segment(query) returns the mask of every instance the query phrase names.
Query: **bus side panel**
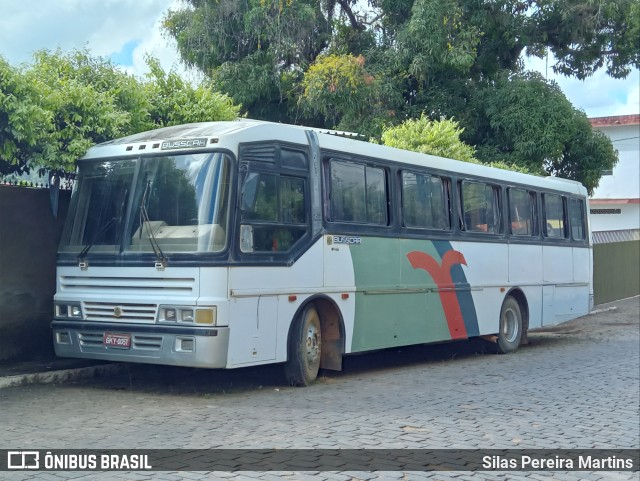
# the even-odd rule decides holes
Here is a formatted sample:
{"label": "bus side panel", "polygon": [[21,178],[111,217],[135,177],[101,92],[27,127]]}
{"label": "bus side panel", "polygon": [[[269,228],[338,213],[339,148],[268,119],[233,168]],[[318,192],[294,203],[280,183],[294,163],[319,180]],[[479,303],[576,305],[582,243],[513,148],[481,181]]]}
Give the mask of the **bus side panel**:
{"label": "bus side panel", "polygon": [[554,324],[567,321],[586,314],[589,312],[590,278],[590,263],[589,258],[590,252],[588,248],[582,247],[565,247],[563,257],[566,269],[573,268],[570,270],[571,278],[571,282],[557,283],[555,286],[553,300],[553,320],[550,322]]}
{"label": "bus side panel", "polygon": [[591,265],[591,250],[587,247],[573,247],[574,282],[580,286],[579,293],[580,291],[577,307],[575,313],[576,316],[586,315],[590,310],[590,292],[592,280]]}
{"label": "bus side panel", "polygon": [[278,310],[277,296],[264,296],[236,297],[231,299],[230,306],[231,315],[230,320],[230,334],[227,367],[237,367],[245,365],[274,361],[276,356],[276,342]]}
{"label": "bus side panel", "polygon": [[571,247],[561,246],[545,245],[543,248],[543,325],[554,325],[577,316],[570,316],[571,303],[579,289],[577,289],[574,283],[574,277],[573,256]]}
{"label": "bus side panel", "polygon": [[509,244],[509,287],[519,287],[523,292],[526,298],[529,312],[529,329],[538,328],[542,326],[542,294],[543,266],[540,260],[542,257],[542,245],[517,244]]}
{"label": "bus side panel", "polygon": [[[438,269],[442,260],[438,247],[435,243],[427,240],[380,238],[363,238],[361,244],[350,246],[353,263],[357,291],[356,295],[355,316],[352,348],[353,352],[396,346],[448,340],[452,338],[448,325],[439,290],[438,282],[442,283],[442,277],[432,269]],[[453,249],[448,242],[441,242],[440,250],[445,252]],[[449,280],[447,288],[453,290],[452,280]]]}
{"label": "bus side panel", "polygon": [[[587,313],[588,303],[588,286],[568,285],[564,286],[555,286],[554,299],[554,318],[553,323],[556,324],[576,318]],[[584,306],[583,308],[577,306]]]}
{"label": "bus side panel", "polygon": [[[323,283],[322,244],[320,239],[291,266],[246,266],[230,267],[229,272],[230,302],[229,307],[230,330],[229,351],[229,367],[263,363],[286,360],[288,331],[296,311],[311,293],[321,292]],[[290,295],[295,295],[296,301],[288,301]],[[280,298],[288,299],[286,303],[281,303]]]}
{"label": "bus side panel", "polygon": [[503,243],[495,243],[461,242],[460,247],[466,262],[465,272],[469,283],[476,311],[479,335],[493,334],[498,331],[500,311],[505,294],[503,289],[508,287],[509,263],[508,245]]}

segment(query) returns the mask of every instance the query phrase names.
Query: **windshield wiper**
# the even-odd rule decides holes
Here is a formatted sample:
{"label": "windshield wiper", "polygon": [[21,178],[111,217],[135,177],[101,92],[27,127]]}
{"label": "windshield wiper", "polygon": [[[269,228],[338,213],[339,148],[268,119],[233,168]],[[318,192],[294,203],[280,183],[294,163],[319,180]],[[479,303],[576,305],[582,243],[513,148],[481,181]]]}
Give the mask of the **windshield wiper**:
{"label": "windshield wiper", "polygon": [[156,238],[155,238],[146,206],[147,196],[150,186],[150,181],[148,181],[143,194],[140,206],[140,238],[141,238],[144,230],[144,226],[146,225],[150,244],[156,257],[156,262],[155,267],[159,269],[164,269],[167,265],[168,261],[161,248]]}
{"label": "windshield wiper", "polygon": [[113,217],[99,230],[93,235],[92,241],[85,246],[78,255],[77,258],[81,267],[86,267],[86,261],[85,257],[89,250],[94,246],[97,241],[98,237],[105,232],[117,221],[120,222],[122,217]]}
{"label": "windshield wiper", "polygon": [[128,194],[128,190],[125,190],[122,203],[120,207],[120,217],[112,217],[104,226],[94,233],[90,242],[86,245],[83,248],[77,257],[79,265],[82,269],[86,269],[88,265],[85,258],[89,251],[95,244],[100,236],[110,228],[114,223],[118,222],[118,225],[121,225],[122,217],[125,208],[127,203]]}

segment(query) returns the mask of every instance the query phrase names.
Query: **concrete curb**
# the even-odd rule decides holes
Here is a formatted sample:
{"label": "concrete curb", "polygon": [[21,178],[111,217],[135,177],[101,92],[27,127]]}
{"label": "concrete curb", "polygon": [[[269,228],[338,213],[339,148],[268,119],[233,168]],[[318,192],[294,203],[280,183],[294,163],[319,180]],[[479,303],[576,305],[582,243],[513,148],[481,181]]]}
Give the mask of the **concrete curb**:
{"label": "concrete curb", "polygon": [[20,385],[46,384],[53,383],[70,381],[95,377],[97,375],[115,374],[123,369],[124,365],[120,363],[93,366],[53,371],[23,374],[0,377],[0,389]]}
{"label": "concrete curb", "polygon": [[612,306],[612,307],[597,309],[594,310],[588,313],[587,315],[593,315],[607,312],[619,310],[617,306]]}

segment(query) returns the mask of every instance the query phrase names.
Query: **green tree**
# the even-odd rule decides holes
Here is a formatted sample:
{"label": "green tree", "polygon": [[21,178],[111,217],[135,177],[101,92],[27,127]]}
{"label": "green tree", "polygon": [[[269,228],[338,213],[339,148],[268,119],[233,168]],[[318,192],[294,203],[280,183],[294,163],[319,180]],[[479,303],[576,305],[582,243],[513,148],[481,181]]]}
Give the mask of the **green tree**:
{"label": "green tree", "polygon": [[328,44],[329,21],[323,13],[320,2],[312,0],[215,0],[211,1],[187,0],[183,9],[168,12],[164,20],[164,27],[170,35],[178,40],[178,48],[185,63],[198,68],[212,77],[216,85],[251,112],[253,117],[281,120],[288,110],[290,95],[298,76]]}
{"label": "green tree", "polygon": [[50,112],[38,105],[36,91],[32,85],[24,78],[20,71],[11,66],[0,56],[0,175],[14,173],[21,174],[30,170],[29,159],[29,153],[36,145],[39,134],[49,126],[51,121]]}
{"label": "green tree", "polygon": [[233,120],[239,117],[240,106],[234,104],[228,96],[215,91],[205,82],[195,87],[183,80],[176,71],[165,72],[157,59],[149,57],[147,61],[150,72],[144,85],[144,89],[149,103],[149,115],[154,127],[158,127],[205,121]]}
{"label": "green tree", "polygon": [[613,168],[617,160],[617,154],[608,138],[599,132],[592,129],[585,114],[575,109],[555,83],[545,81],[539,74],[529,73],[518,75],[504,75],[495,81],[485,83],[472,97],[475,124],[468,140],[477,147],[477,157],[484,162],[510,162],[523,166],[529,170],[574,179],[583,183],[591,193],[597,186],[601,170]]}
{"label": "green tree", "polygon": [[535,2],[531,17],[531,36],[530,45],[525,46],[532,52],[540,52],[545,48],[550,50],[558,60],[554,66],[556,72],[584,79],[599,69],[604,67],[609,75],[615,78],[627,77],[632,67],[640,68],[640,2],[636,0],[547,0]]}
{"label": "green tree", "polygon": [[[450,119],[431,120],[423,114],[419,119],[410,119],[398,125],[385,128],[382,134],[382,143],[388,146],[453,159],[478,164],[484,163],[476,159],[474,147],[465,143],[460,137],[464,133],[464,129],[460,127],[458,122]],[[535,169],[511,162],[507,159],[494,159],[485,163],[492,167],[532,174],[543,174],[540,168]]]}
{"label": "green tree", "polygon": [[[521,60],[524,54],[541,57],[551,52],[557,61],[553,67],[559,73],[584,78],[603,68],[613,77],[625,77],[631,69],[640,67],[640,0],[370,0],[365,8],[355,0],[188,0],[183,8],[168,14],[165,19],[166,32],[177,40],[183,59],[213,78],[217,87],[243,105],[251,117],[359,131],[372,136],[380,136],[380,126],[418,117],[425,111],[430,118],[456,118],[465,129],[462,139],[475,146],[482,161],[515,163],[532,172],[563,173],[584,182],[591,188],[598,182],[588,174],[575,153],[580,151],[579,139],[597,143],[587,171],[596,173],[615,162],[615,153],[606,138],[584,132],[584,120],[575,110],[566,110],[567,99],[539,78],[523,76]],[[549,92],[569,116],[564,120],[555,116],[552,125],[560,130],[553,136],[541,112],[554,112],[554,106],[525,92]],[[533,101],[531,118],[510,104],[504,115],[494,110],[499,100],[516,96],[520,102]],[[362,71],[348,70],[349,59],[364,58]],[[370,86],[348,82],[365,79],[367,74],[375,80]],[[507,117],[516,121],[509,126]]]}
{"label": "green tree", "polygon": [[299,102],[307,116],[320,115],[325,119],[325,124],[335,128],[346,130],[362,126],[362,118],[379,118],[377,109],[381,101],[381,86],[379,81],[366,70],[364,56],[340,55],[331,54],[318,57],[305,73],[301,86],[303,90],[299,98]]}
{"label": "green tree", "polygon": [[386,128],[382,134],[382,144],[392,147],[468,162],[478,162],[474,157],[475,149],[471,146],[464,143],[460,138],[463,130],[459,127],[459,123],[451,119],[431,120],[423,115],[418,119],[410,119],[396,126]]}
{"label": "green tree", "polygon": [[[71,172],[75,170],[75,161],[85,153],[88,148],[94,144],[118,137],[130,131],[130,115],[118,107],[112,93],[97,82],[95,76],[90,82],[83,78],[90,70],[84,60],[89,60],[88,55],[77,52],[65,55],[58,51],[55,55],[43,50],[34,55],[35,60],[32,66],[24,73],[26,81],[32,85],[39,98],[38,102],[50,115],[50,121],[40,133],[28,153],[29,161],[33,165],[59,172]],[[103,63],[101,67],[106,67],[108,63]]]}
{"label": "green tree", "polygon": [[146,80],[140,80],[124,72],[107,60],[92,56],[85,50],[64,53],[58,50],[54,53],[46,51],[35,52],[33,63],[19,69],[13,68],[0,58],[0,174],[21,173],[34,168],[47,169],[61,175],[75,171],[75,163],[92,145],[126,135],[163,126],[202,121],[231,120],[238,117],[240,106],[233,104],[230,98],[213,90],[208,82],[195,86],[183,81],[175,71],[165,73],[155,58],[146,59],[151,71]]}
{"label": "green tree", "polygon": [[[279,100],[288,99],[296,87],[280,80],[290,72],[303,73],[320,53],[328,51],[344,55],[364,55],[384,61],[389,72],[407,76],[406,94],[430,85],[435,76],[486,78],[505,70],[518,71],[522,54],[542,56],[549,50],[558,59],[554,67],[558,72],[584,78],[603,67],[613,77],[625,77],[631,69],[640,67],[639,0],[507,0],[485,1],[442,0],[369,0],[367,9],[355,0],[186,0],[184,8],[169,12],[164,19],[164,29],[176,40],[183,60],[209,74],[222,67],[227,83],[224,90],[234,97],[248,95],[251,90],[242,80],[252,77],[248,72],[255,66],[261,74],[253,77],[271,80],[260,84],[263,88],[269,85],[278,86],[274,91],[259,89],[253,100],[274,101],[272,95],[277,89]],[[253,114],[252,105],[245,103],[245,107]]]}
{"label": "green tree", "polygon": [[139,79],[123,71],[109,60],[101,57],[92,56],[88,49],[74,50],[65,53],[59,49],[54,52],[43,50],[34,53],[34,61],[27,72],[37,72],[41,76],[47,77],[55,82],[74,81],[81,85],[90,86],[97,92],[108,96],[117,110],[127,113],[126,132],[138,132],[152,127],[149,117],[150,104],[145,92],[141,87]]}

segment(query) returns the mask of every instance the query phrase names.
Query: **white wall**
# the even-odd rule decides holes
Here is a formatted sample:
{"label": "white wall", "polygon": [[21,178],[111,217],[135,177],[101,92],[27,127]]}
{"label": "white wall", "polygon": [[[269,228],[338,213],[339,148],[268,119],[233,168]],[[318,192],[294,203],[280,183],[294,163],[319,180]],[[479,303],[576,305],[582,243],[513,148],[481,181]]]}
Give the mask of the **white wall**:
{"label": "white wall", "polygon": [[604,209],[609,210],[616,209],[620,209],[620,214],[590,214],[591,231],[610,231],[617,230],[640,229],[640,204],[598,204],[596,200],[592,200],[589,205],[590,211],[597,209]]}
{"label": "white wall", "polygon": [[614,167],[613,175],[602,176],[598,187],[594,192],[592,199],[621,199],[640,198],[640,124],[603,127],[595,127],[611,138],[614,147],[619,151],[619,163]]}
{"label": "white wall", "polygon": [[[640,229],[640,206],[637,202],[640,197],[640,124],[633,125],[619,125],[595,127],[611,138],[613,145],[618,151],[619,161],[613,170],[613,175],[606,175],[602,176],[598,187],[594,192],[590,202],[590,209],[620,209],[621,214],[590,214],[591,231],[602,231]],[[611,203],[602,203],[598,201],[613,199],[627,202]]]}

